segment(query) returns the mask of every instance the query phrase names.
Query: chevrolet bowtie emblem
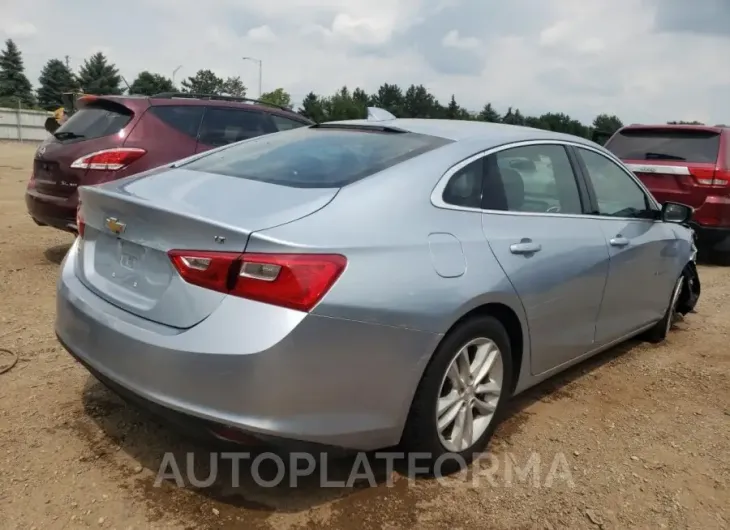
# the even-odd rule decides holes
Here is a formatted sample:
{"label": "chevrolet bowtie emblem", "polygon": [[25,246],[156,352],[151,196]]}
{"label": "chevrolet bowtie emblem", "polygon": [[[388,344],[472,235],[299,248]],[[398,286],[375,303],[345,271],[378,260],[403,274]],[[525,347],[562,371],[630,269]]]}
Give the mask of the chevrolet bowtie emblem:
{"label": "chevrolet bowtie emblem", "polygon": [[114,234],[119,235],[123,233],[126,227],[126,224],[113,217],[106,218],[106,225]]}

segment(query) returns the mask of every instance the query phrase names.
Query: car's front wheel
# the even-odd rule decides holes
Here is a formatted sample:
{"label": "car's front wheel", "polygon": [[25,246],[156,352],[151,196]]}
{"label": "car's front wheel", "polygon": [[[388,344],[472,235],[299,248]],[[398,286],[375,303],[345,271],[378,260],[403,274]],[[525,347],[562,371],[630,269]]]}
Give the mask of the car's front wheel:
{"label": "car's front wheel", "polygon": [[468,318],[447,334],[435,353],[422,378],[416,392],[402,440],[402,444],[409,453],[420,453],[419,466],[427,465],[431,474],[449,474],[472,462],[476,455],[484,451],[496,427],[498,419],[509,396],[512,378],[512,360],[509,336],[500,321],[490,315]]}

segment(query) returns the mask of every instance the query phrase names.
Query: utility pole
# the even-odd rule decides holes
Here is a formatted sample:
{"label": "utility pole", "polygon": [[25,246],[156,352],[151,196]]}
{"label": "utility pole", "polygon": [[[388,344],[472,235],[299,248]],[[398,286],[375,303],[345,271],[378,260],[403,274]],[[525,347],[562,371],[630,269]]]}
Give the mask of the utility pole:
{"label": "utility pole", "polygon": [[66,67],[70,69],[69,64],[69,57],[67,54],[65,57],[65,61]]}
{"label": "utility pole", "polygon": [[258,64],[259,73],[258,80],[258,96],[260,100],[262,93],[262,60],[256,58],[250,57],[244,57],[242,58],[245,62],[246,60],[254,62]]}

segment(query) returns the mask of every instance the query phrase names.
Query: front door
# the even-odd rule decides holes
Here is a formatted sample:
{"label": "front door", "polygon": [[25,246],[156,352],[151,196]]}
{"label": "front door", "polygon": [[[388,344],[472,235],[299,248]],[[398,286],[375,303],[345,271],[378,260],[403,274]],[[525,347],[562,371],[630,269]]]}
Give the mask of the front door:
{"label": "front door", "polygon": [[680,241],[675,238],[671,226],[658,220],[658,208],[633,177],[612,160],[597,151],[581,148],[575,148],[591,189],[610,256],[608,279],[597,326],[596,343],[603,344],[616,340],[644,326],[661,319],[668,305],[672,289],[676,281],[674,256],[679,252]]}
{"label": "front door", "polygon": [[485,158],[485,179],[482,197],[484,234],[493,252],[521,299],[528,321],[531,346],[531,368],[534,375],[543,373],[581,356],[594,348],[595,328],[608,272],[608,252],[599,220],[583,216],[589,198],[581,190],[566,149],[563,145],[539,143],[534,145],[505,149]]}

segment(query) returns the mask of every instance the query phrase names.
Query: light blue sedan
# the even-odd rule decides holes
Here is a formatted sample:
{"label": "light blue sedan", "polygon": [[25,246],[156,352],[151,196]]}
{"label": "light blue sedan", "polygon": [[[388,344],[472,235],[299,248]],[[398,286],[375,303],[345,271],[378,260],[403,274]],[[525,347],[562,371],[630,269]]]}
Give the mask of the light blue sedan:
{"label": "light blue sedan", "polygon": [[695,274],[691,208],[671,202],[660,206],[627,168],[607,150],[584,139],[546,131],[492,123],[392,118],[376,108],[369,119],[322,124],[247,140],[115,182],[80,189],[79,236],[64,261],[58,283],[56,333],[67,350],[115,391],[199,425],[201,430],[224,439],[292,440],[357,450],[371,450],[400,444],[409,451],[429,453],[432,466],[446,455],[469,461],[485,447],[509,398],[584,359],[640,333],[656,343],[665,338],[676,316],[694,305],[686,279]]}

